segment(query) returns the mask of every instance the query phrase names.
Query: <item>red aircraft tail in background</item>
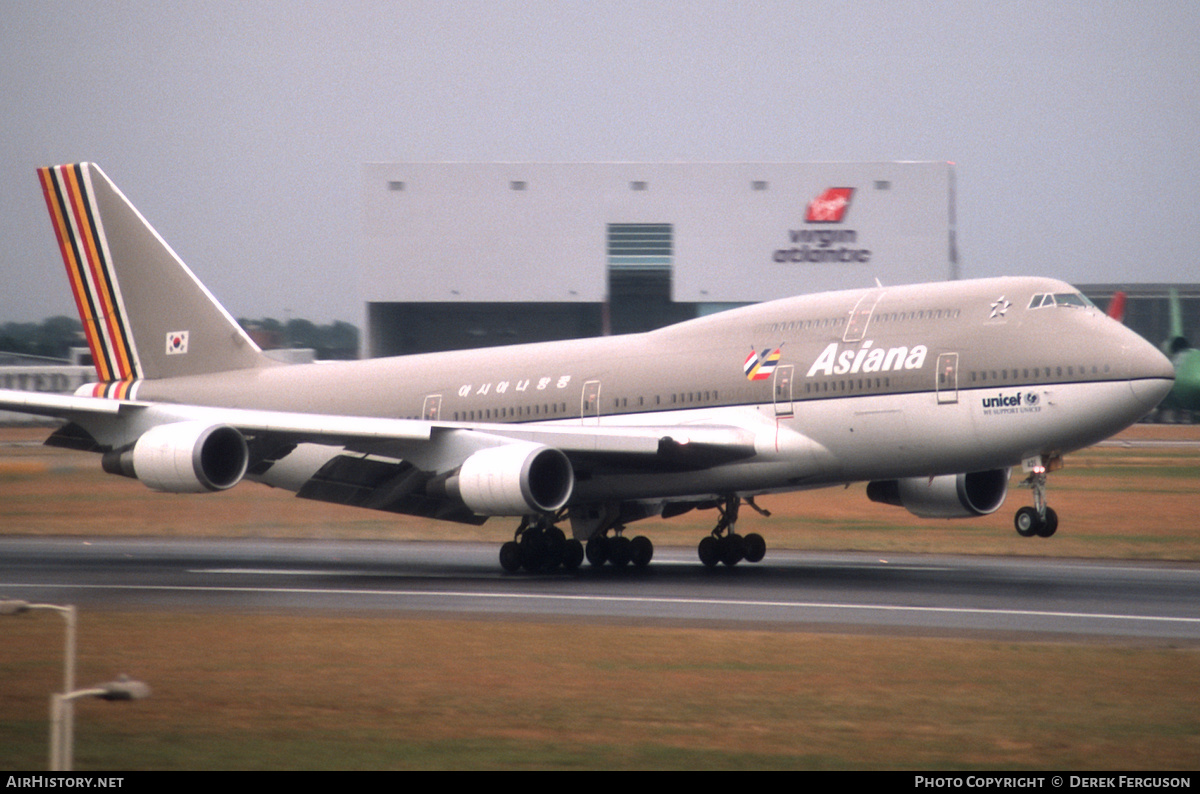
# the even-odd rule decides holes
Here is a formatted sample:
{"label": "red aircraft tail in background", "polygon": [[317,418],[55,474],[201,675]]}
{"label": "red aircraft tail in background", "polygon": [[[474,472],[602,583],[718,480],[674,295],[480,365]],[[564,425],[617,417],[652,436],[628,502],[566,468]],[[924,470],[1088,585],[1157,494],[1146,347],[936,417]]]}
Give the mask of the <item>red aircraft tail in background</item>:
{"label": "red aircraft tail in background", "polygon": [[1109,317],[1119,322],[1123,323],[1126,301],[1126,293],[1122,291],[1117,291],[1113,295],[1106,312]]}

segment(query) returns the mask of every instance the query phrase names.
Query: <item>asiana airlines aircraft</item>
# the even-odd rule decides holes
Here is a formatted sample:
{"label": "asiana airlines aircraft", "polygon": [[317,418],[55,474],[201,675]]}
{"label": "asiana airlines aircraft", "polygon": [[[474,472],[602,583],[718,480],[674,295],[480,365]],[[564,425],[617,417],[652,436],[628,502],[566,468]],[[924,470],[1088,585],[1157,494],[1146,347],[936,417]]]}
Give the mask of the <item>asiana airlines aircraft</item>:
{"label": "asiana airlines aircraft", "polygon": [[767,548],[762,535],[738,533],[739,508],[767,494],[866,481],[868,497],[932,518],[981,517],[1002,507],[1013,468],[1022,467],[1034,498],[1015,513],[1015,528],[1022,536],[1053,536],[1059,519],[1046,500],[1046,478],[1069,452],[1096,443],[1147,415],[1172,388],[1173,366],[1155,347],[1104,314],[1067,283],[1043,278],[1000,278],[860,289],[787,298],[715,314],[647,333],[348,362],[284,366],[264,354],[98,167],[87,163],[39,169],[42,188],[95,364],[98,380],[70,396],[0,390],[0,408],[65,419],[46,444],[98,452],[104,470],[173,493],[220,491],[248,480],[291,491],[304,498],[473,524],[511,516],[517,529],[498,555],[505,571],[573,570],[583,563],[646,566],[654,553],[650,539],[626,530],[636,520],[712,508],[716,526],[697,546],[704,566],[761,561]]}

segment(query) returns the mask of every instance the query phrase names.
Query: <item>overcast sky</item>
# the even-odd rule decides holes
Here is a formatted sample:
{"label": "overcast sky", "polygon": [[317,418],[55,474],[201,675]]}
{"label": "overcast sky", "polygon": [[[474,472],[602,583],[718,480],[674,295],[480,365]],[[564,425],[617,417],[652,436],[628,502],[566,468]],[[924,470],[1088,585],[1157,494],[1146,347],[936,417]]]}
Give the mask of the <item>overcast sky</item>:
{"label": "overcast sky", "polygon": [[956,163],[959,253],[963,277],[1035,273],[1080,282],[1197,281],[1200,228],[1200,3],[1193,2],[644,2],[4,2],[0,24],[0,322],[75,313],[35,173],[38,166],[85,160],[97,162],[235,316],[362,321],[355,273],[361,164],[370,161],[757,161],[948,160]]}

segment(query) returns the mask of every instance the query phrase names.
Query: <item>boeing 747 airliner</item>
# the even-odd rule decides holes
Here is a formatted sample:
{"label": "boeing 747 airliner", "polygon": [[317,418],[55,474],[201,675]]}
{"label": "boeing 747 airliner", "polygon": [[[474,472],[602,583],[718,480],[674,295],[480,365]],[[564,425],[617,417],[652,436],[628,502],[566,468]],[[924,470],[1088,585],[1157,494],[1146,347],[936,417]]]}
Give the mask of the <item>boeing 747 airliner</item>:
{"label": "boeing 747 airliner", "polygon": [[264,354],[98,167],[88,163],[40,169],[43,191],[97,370],[97,381],[70,396],[0,390],[0,408],[65,419],[46,443],[98,452],[104,469],[166,492],[220,491],[247,479],[292,491],[300,497],[461,522],[508,516],[520,521],[512,540],[501,545],[500,562],[507,571],[573,569],[581,564],[646,565],[654,552],[649,538],[628,536],[627,525],[650,516],[671,517],[696,508],[716,509],[716,526],[699,544],[699,558],[708,566],[761,561],[767,547],[761,535],[737,533],[738,509],[765,494],[867,481],[869,497],[936,519],[992,514],[1005,500],[1012,468],[1023,467],[1034,501],[1016,512],[1015,526],[1022,535],[1053,535],[1059,518],[1046,503],[1046,477],[1068,453],[1108,437],[1150,412],[1171,389],[1175,371],[1156,348],[1097,309],[1069,284],[1045,278],[1003,278],[863,289],[787,298],[720,313],[642,334],[337,363],[281,365]]}

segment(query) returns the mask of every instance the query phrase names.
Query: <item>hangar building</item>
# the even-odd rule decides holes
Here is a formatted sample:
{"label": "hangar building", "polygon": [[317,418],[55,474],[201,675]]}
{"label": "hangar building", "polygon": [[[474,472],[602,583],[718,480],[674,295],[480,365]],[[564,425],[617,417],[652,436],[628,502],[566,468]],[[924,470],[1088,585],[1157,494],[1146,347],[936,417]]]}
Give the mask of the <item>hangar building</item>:
{"label": "hangar building", "polygon": [[953,166],[945,162],[893,162],[887,163],[377,163],[363,166],[362,293],[367,306],[367,356],[379,356],[642,331],[734,306],[785,296],[875,283],[896,284],[957,278]]}

